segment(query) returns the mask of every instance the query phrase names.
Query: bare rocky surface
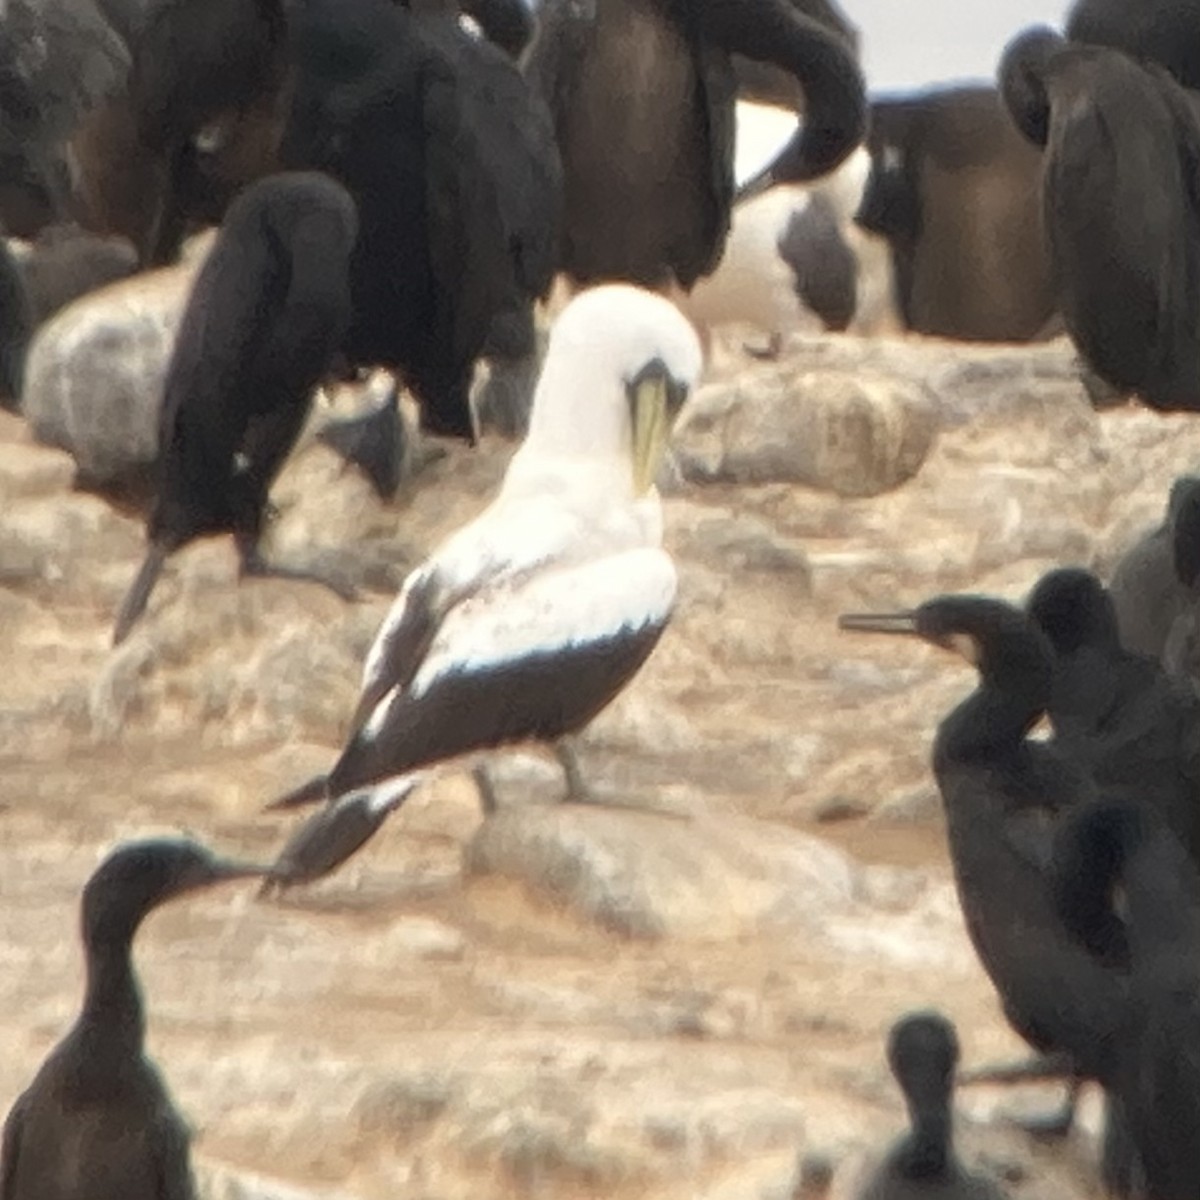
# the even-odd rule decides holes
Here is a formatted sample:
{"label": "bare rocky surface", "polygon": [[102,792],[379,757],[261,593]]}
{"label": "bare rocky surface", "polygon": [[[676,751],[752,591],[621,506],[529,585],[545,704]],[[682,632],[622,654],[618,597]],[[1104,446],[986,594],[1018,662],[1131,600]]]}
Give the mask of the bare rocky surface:
{"label": "bare rocky surface", "polygon": [[[1020,599],[1044,569],[1069,562],[1108,569],[1126,543],[1159,519],[1171,479],[1200,461],[1200,421],[1128,408],[1097,414],[1088,407],[1068,345],[978,348],[928,341],[801,337],[774,363],[753,362],[724,340],[679,435],[665,521],[681,576],[678,614],[634,686],[595,723],[580,745],[596,805],[559,806],[560,777],[544,756],[513,752],[497,772],[502,809],[485,823],[468,777],[452,774],[419,791],[366,850],[332,878],[266,903],[234,885],[154,913],[136,945],[150,1010],[149,1043],[195,1129],[197,1173],[210,1200],[438,1200],[606,1196],[618,1200],[787,1200],[799,1153],[832,1153],[840,1182],[902,1126],[902,1106],[883,1059],[885,1031],[905,1009],[937,1005],[957,1022],[966,1066],[1021,1052],[969,947],[954,898],[928,755],[936,722],[974,683],[969,670],[929,648],[837,633],[838,611],[908,606],[942,590],[977,590]],[[449,449],[385,504],[326,447],[309,440],[279,480],[271,550],[278,558],[334,564],[366,589],[353,606],[314,586],[265,579],[238,586],[233,546],[220,539],[190,547],[171,561],[144,623],[117,652],[108,647],[112,618],[143,550],[140,522],[71,487],[75,465],[65,452],[37,445],[21,420],[0,414],[0,824],[0,1002],[5,1013],[0,1098],[5,1110],[72,1019],[80,997],[77,892],[100,856],[120,838],[183,828],[241,856],[271,857],[291,827],[261,805],[332,759],[354,702],[363,655],[404,571],[489,499],[512,448],[499,440]],[[961,1092],[961,1149],[1023,1198],[1094,1196],[1096,1101],[1067,1146],[1038,1146],[1010,1128],[1004,1115],[1057,1103],[1054,1088]]]}

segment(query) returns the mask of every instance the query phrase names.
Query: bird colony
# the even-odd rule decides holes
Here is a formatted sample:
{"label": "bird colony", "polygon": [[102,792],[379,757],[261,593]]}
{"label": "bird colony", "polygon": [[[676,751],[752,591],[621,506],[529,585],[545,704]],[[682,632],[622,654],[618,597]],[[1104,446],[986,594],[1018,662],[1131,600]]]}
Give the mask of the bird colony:
{"label": "bird colony", "polygon": [[[1200,49],[1200,2],[1075,0],[1061,28],[1013,29],[991,81],[876,97],[861,73],[853,0],[422,0],[11,0],[0,9],[0,585],[10,692],[0,692],[0,954],[7,967],[0,1200],[348,1200],[380,1196],[738,1200],[1095,1197],[1200,1200],[1200,475]],[[869,801],[906,781],[915,800],[889,817]]]}

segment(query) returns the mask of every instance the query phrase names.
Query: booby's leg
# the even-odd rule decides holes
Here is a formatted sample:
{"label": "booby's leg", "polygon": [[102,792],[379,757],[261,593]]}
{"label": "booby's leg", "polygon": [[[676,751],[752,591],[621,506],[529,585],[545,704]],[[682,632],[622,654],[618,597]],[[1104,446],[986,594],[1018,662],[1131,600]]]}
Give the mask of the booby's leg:
{"label": "booby's leg", "polygon": [[563,771],[566,784],[565,801],[592,802],[595,798],[593,793],[584,780],[575,750],[569,741],[564,738],[553,743],[553,751]]}
{"label": "booby's leg", "polygon": [[482,810],[487,817],[498,811],[497,797],[494,785],[484,764],[480,763],[473,768],[471,774],[479,795]]}

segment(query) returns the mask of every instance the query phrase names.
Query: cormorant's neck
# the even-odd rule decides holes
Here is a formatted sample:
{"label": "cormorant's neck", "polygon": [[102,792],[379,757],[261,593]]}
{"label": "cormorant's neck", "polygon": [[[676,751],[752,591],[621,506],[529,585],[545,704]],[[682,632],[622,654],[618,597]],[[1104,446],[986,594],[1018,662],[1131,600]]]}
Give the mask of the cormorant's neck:
{"label": "cormorant's neck", "polygon": [[925,1108],[919,1111],[910,1107],[911,1132],[902,1143],[896,1160],[905,1177],[922,1178],[944,1173],[949,1156],[952,1131],[952,1118],[950,1108],[947,1104]]}
{"label": "cormorant's neck", "polygon": [[86,992],[78,1027],[85,1033],[93,1029],[103,1031],[104,1043],[122,1051],[137,1052],[142,1048],[145,1031],[144,1015],[140,989],[132,964],[131,947],[132,938],[118,938],[86,945]]}
{"label": "cormorant's neck", "polygon": [[940,726],[935,744],[935,760],[960,761],[989,756],[1019,748],[1028,733],[1045,712],[1051,698],[1053,669],[1048,649],[1027,628],[1007,630],[988,642],[979,666],[980,682],[976,691],[954,709]]}
{"label": "cormorant's neck", "polygon": [[1135,961],[1150,959],[1170,962],[1191,960],[1191,950],[1200,940],[1200,888],[1195,877],[1195,869],[1186,851],[1175,836],[1164,829],[1153,834],[1149,842],[1129,859],[1122,874],[1129,912],[1129,937]]}

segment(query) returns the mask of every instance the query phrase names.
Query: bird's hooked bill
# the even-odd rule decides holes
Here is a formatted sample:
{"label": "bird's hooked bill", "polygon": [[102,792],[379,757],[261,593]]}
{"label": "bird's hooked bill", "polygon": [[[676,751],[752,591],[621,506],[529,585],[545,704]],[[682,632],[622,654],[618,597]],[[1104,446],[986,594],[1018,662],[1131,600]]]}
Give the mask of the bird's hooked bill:
{"label": "bird's hooked bill", "polygon": [[638,496],[645,494],[654,483],[663,460],[673,423],[686,395],[659,360],[655,360],[628,385],[632,420],[632,445],[634,494]]}
{"label": "bird's hooked bill", "polygon": [[915,612],[910,610],[890,613],[855,613],[841,614],[838,618],[838,628],[844,630],[858,632],[919,635]]}

